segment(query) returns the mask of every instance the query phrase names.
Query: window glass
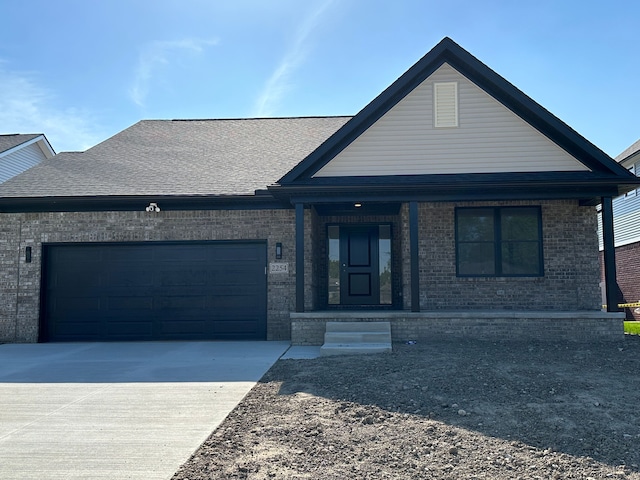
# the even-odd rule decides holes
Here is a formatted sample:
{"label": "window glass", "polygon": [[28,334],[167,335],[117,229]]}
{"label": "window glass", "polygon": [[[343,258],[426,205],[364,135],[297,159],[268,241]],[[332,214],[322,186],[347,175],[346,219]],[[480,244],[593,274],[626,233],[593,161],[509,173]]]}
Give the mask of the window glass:
{"label": "window glass", "polygon": [[537,210],[526,208],[507,208],[501,210],[501,219],[502,241],[515,241],[522,240],[537,241],[539,230]]}
{"label": "window glass", "polygon": [[379,274],[380,304],[392,304],[392,272],[391,249],[391,229],[389,225],[379,225]]}
{"label": "window glass", "polygon": [[494,213],[492,209],[465,209],[458,211],[458,240],[466,242],[469,241],[494,241]]}
{"label": "window glass", "polygon": [[493,207],[491,208],[460,208],[456,210],[456,232],[457,274],[463,276],[541,276],[543,271],[542,262],[541,216],[539,207]]}
{"label": "window glass", "polygon": [[333,305],[340,304],[340,230],[338,226],[328,226],[328,246],[329,250],[328,255],[329,262],[328,267],[328,303]]}
{"label": "window glass", "polygon": [[473,242],[469,243],[460,244],[458,250],[458,273],[461,275],[491,275],[495,274],[495,252],[494,243],[476,243]]}
{"label": "window glass", "polygon": [[506,242],[502,244],[502,273],[505,275],[537,275],[539,272],[539,247],[538,242]]}

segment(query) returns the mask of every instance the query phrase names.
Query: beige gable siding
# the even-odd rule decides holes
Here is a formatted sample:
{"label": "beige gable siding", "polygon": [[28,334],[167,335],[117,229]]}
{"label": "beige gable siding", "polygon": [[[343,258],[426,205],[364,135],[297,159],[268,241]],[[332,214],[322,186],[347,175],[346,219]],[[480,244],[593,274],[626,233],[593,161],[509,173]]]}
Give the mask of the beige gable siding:
{"label": "beige gable siding", "polygon": [[[344,150],[314,175],[318,177],[335,176],[394,175],[526,172],[559,171],[587,171],[586,167],[459,73],[448,64],[444,64]],[[435,82],[458,82],[458,127],[446,128],[434,128],[433,100],[434,86]]]}

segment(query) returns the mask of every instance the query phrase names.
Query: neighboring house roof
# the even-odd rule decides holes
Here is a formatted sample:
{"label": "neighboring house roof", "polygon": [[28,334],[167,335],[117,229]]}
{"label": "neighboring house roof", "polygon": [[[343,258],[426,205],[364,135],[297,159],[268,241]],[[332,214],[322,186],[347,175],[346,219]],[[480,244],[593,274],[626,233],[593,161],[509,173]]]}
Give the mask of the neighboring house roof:
{"label": "neighboring house roof", "polygon": [[0,134],[0,183],[5,181],[14,176],[19,174],[46,159],[52,158],[55,154],[44,134]]}
{"label": "neighboring house roof", "polygon": [[253,195],[256,190],[264,189],[293,167],[346,122],[351,117],[305,117],[297,118],[232,119],[222,120],[149,120],[141,121],[82,153],[62,153],[1,185],[0,197],[32,197],[125,196],[145,195],[190,196]]}
{"label": "neighboring house roof", "polygon": [[22,144],[39,136],[39,134],[2,134],[0,137],[0,154],[1,154],[13,148]]}
{"label": "neighboring house roof", "polygon": [[625,167],[628,167],[627,163],[631,160],[635,161],[636,159],[640,157],[640,139],[626,149],[615,158],[615,160]]}

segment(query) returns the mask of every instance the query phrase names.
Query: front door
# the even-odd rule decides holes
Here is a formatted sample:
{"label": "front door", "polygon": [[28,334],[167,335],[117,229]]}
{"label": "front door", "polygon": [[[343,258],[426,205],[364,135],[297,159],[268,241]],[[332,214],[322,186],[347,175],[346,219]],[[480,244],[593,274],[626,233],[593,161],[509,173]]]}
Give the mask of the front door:
{"label": "front door", "polygon": [[378,230],[377,226],[352,226],[340,228],[340,292],[341,304],[350,305],[375,305],[380,304],[379,274]]}
{"label": "front door", "polygon": [[328,306],[334,306],[392,306],[392,293],[391,228],[390,224],[366,225],[341,224],[327,226],[328,266]]}

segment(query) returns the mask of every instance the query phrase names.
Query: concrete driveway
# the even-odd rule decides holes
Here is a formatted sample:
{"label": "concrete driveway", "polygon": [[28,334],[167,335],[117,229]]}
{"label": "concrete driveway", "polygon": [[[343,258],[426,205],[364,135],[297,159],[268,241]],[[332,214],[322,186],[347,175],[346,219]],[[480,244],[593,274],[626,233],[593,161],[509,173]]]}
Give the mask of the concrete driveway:
{"label": "concrete driveway", "polygon": [[132,343],[14,344],[0,345],[0,479],[169,479],[289,346],[288,342],[138,342]]}

